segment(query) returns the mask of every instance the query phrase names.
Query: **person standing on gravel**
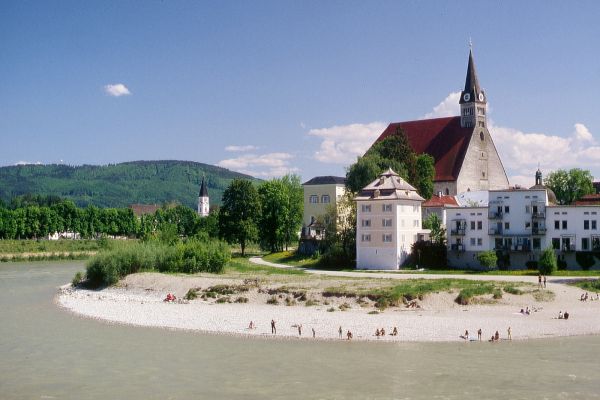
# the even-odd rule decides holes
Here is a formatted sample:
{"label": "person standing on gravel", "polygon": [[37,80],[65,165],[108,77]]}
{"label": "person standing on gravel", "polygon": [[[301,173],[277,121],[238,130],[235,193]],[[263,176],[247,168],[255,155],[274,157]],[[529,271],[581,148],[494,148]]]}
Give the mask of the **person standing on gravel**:
{"label": "person standing on gravel", "polygon": [[341,339],[343,338],[343,331],[341,325],[338,330],[340,340]]}
{"label": "person standing on gravel", "polygon": [[276,334],[276,327],[275,322],[273,319],[271,322],[271,326],[272,334]]}

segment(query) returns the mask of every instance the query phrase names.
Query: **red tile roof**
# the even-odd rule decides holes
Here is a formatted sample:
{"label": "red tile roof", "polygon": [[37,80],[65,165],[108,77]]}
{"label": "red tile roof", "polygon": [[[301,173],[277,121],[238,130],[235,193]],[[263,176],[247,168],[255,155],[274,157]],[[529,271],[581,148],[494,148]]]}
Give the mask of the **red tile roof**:
{"label": "red tile roof", "polygon": [[443,196],[434,195],[433,197],[422,204],[422,207],[442,207],[446,206],[451,207],[458,207],[459,205],[456,200],[454,196],[442,195]]}
{"label": "red tile roof", "polygon": [[580,199],[575,202],[575,205],[600,205],[600,194],[588,194],[590,195],[585,195]]}
{"label": "red tile roof", "polygon": [[157,205],[135,204],[133,204],[128,207],[133,210],[134,214],[138,217],[142,216],[143,215],[154,214],[160,207],[161,206]]}
{"label": "red tile roof", "polygon": [[441,118],[391,123],[376,141],[380,141],[388,136],[395,133],[399,126],[403,129],[413,150],[418,154],[427,153],[434,157],[436,174],[434,181],[452,181],[456,180],[460,171],[472,133],[474,128],[463,128],[460,124],[460,117]]}

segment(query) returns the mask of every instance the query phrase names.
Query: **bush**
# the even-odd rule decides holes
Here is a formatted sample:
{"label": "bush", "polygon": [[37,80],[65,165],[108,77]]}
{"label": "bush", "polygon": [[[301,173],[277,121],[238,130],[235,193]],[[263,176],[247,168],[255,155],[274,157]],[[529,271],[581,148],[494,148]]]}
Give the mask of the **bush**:
{"label": "bush", "polygon": [[477,259],[482,267],[489,269],[496,267],[498,259],[496,253],[493,251],[484,251],[477,254]]}
{"label": "bush", "polygon": [[542,253],[538,265],[538,269],[541,274],[546,275],[550,275],[557,270],[557,261],[555,253],[553,247],[547,247]]}
{"label": "bush", "polygon": [[588,252],[576,252],[576,260],[579,265],[581,269],[586,271],[590,269],[595,263],[594,257],[592,253]]}
{"label": "bush", "polygon": [[197,298],[198,297],[197,290],[198,289],[192,288],[188,290],[188,291],[184,297],[185,300],[193,300]]}
{"label": "bush", "polygon": [[443,244],[422,241],[418,241],[412,245],[410,261],[408,262],[412,265],[417,265],[420,267],[424,267],[432,269],[447,269],[447,246]]}
{"label": "bush", "polygon": [[191,273],[204,272],[221,273],[230,258],[229,248],[222,242],[214,240],[203,242],[196,240],[191,240],[184,243],[180,243],[174,246],[154,242],[140,243],[126,246],[122,245],[100,253],[89,260],[86,268],[87,276],[91,286],[95,287],[112,285],[126,275],[144,270],[156,270],[162,272],[176,272]]}
{"label": "bush", "polygon": [[274,296],[270,297],[267,301],[267,304],[274,305],[280,304],[279,303],[279,301],[278,301],[276,296]]}
{"label": "bush", "polygon": [[75,287],[79,285],[82,281],[84,277],[83,273],[80,271],[78,271],[75,275],[72,280],[72,286]]}

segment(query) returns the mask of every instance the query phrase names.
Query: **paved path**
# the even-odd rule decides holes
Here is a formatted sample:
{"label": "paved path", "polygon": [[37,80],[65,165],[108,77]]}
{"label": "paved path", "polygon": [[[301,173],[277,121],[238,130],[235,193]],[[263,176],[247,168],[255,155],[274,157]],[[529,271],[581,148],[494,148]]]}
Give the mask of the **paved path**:
{"label": "paved path", "polygon": [[[249,260],[251,263],[285,269],[299,269],[311,274],[344,277],[370,278],[387,279],[443,279],[447,278],[486,281],[527,282],[537,284],[538,280],[537,276],[507,275],[487,275],[465,274],[426,274],[393,272],[360,272],[319,270],[315,269],[303,268],[269,262],[259,257],[251,257]],[[587,277],[570,277],[561,276],[557,277],[549,277],[547,280],[548,284],[557,283],[565,283],[566,281],[579,280]]]}

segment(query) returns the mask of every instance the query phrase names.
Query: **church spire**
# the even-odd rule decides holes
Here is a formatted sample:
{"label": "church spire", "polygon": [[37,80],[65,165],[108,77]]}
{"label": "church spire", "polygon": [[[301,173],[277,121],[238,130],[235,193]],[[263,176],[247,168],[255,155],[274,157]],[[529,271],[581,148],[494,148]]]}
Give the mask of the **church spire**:
{"label": "church spire", "polygon": [[208,192],[207,187],[205,182],[205,178],[203,177],[199,194],[199,197],[208,197]]}
{"label": "church spire", "polygon": [[198,208],[197,212],[201,217],[205,217],[209,215],[210,210],[209,203],[209,197],[206,183],[204,177],[203,177],[200,189],[198,201]]}
{"label": "church spire", "polygon": [[468,65],[464,89],[461,93],[459,104],[461,109],[461,126],[467,128],[480,127],[482,128],[486,126],[486,108],[487,100],[485,92],[481,89],[476,72],[471,42],[470,47]]}

